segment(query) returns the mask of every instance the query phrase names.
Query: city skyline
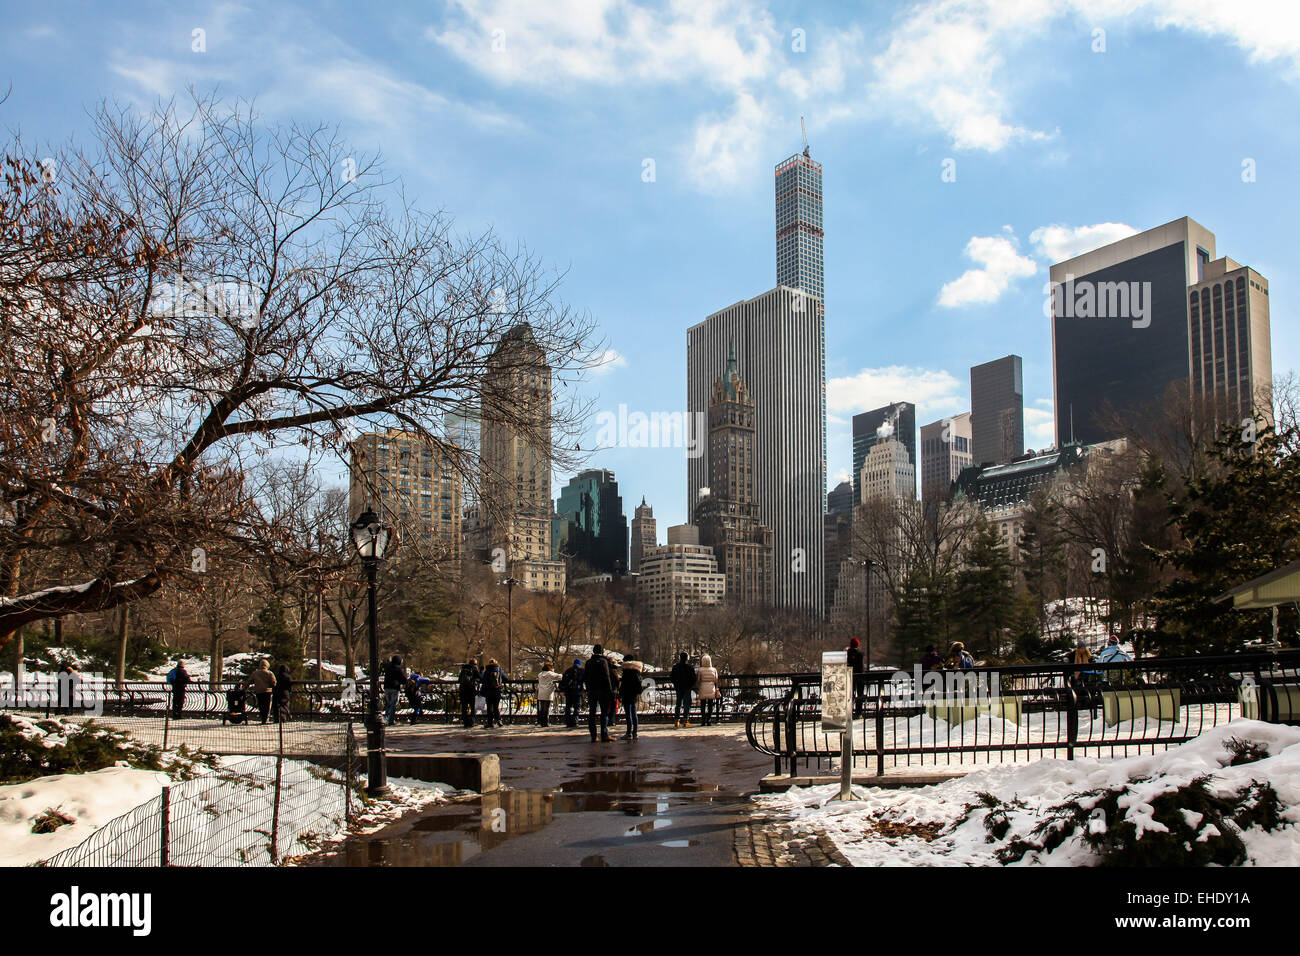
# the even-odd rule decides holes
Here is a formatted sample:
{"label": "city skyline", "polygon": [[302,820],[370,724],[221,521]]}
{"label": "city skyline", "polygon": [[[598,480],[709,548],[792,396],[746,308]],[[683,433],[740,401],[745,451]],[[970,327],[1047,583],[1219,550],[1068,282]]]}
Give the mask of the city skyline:
{"label": "city skyline", "polygon": [[[1050,323],[1041,314],[1048,267],[1070,256],[1185,215],[1212,226],[1224,251],[1269,280],[1275,372],[1300,367],[1300,331],[1293,294],[1300,271],[1287,256],[1300,132],[1276,119],[1295,98],[1299,57],[1293,22],[1277,20],[1264,35],[1245,17],[1220,19],[1195,11],[1162,21],[1163,7],[1022,11],[1013,24],[976,4],[886,3],[847,14],[829,5],[796,12],[744,2],[733,17],[654,10],[645,34],[607,18],[613,48],[589,45],[577,24],[505,3],[430,11],[398,3],[380,20],[348,7],[321,18],[291,4],[262,16],[234,7],[192,3],[158,13],[84,6],[68,30],[34,10],[15,9],[2,48],[15,78],[4,115],[34,144],[86,133],[85,107],[104,96],[143,107],[188,85],[251,97],[268,119],[337,122],[360,153],[380,147],[416,202],[447,209],[469,234],[491,224],[566,272],[562,294],[598,317],[608,336],[608,365],[580,385],[600,409],[682,412],[679,334],[694,318],[772,283],[772,164],[801,152],[800,116],[835,203],[827,211],[827,489],[851,474],[850,416],[893,400],[913,401],[923,422],[968,410],[967,370],[976,362],[1011,351],[1024,357],[1025,447],[1039,450],[1053,442]],[[689,518],[680,489],[683,449],[620,447],[592,454],[585,466],[614,470],[629,501],[645,497],[666,527]],[[1224,138],[1203,93],[1212,87],[1223,101],[1242,103],[1232,137]],[[1202,83],[1181,83],[1167,64],[1198,62]],[[492,19],[510,24],[503,54],[491,50]],[[552,186],[576,169],[585,189],[566,195]],[[896,269],[888,285],[861,271],[865,261]],[[695,40],[674,50],[660,39],[680,29]],[[1169,151],[1180,140],[1212,144],[1205,150]],[[302,38],[295,47],[271,42],[284,30]],[[192,50],[194,29],[206,29],[205,52]],[[923,77],[904,69],[917,61],[935,64]],[[805,31],[804,53],[791,48],[795,29]],[[346,486],[346,463],[338,462],[333,480]],[[581,447],[595,447],[595,420]]]}

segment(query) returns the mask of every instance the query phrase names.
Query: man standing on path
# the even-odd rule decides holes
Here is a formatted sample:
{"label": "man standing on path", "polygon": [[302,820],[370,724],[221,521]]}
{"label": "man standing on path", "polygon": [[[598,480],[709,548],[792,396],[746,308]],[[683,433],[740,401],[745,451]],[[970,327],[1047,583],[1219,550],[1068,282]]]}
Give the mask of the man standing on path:
{"label": "man standing on path", "polygon": [[383,685],[386,705],[385,712],[385,718],[387,726],[392,726],[395,722],[397,709],[400,701],[400,697],[408,676],[400,656],[394,655],[385,667],[383,674]]}
{"label": "man standing on path", "polygon": [[188,685],[192,680],[186,669],[183,660],[178,659],[174,668],[167,676],[167,681],[171,684],[172,692],[173,716],[177,718],[181,718]]}
{"label": "man standing on path", "polygon": [[591,657],[584,668],[584,682],[588,697],[588,719],[591,742],[597,741],[596,715],[598,707],[600,714],[600,742],[610,742],[609,729],[610,722],[613,718],[613,708],[616,680],[610,660],[605,656],[602,644],[595,644]]}
{"label": "man standing on path", "polygon": [[670,673],[670,679],[674,686],[676,697],[674,711],[674,727],[690,726],[689,719],[691,703],[691,693],[696,683],[696,672],[690,664],[686,653],[680,653],[678,661],[673,667]]}
{"label": "man standing on path", "polygon": [[542,727],[548,727],[550,710],[556,686],[561,679],[561,675],[553,670],[552,661],[546,661],[543,669],[537,676],[538,725]]}
{"label": "man standing on path", "polygon": [[580,708],[584,682],[584,674],[583,663],[580,658],[575,658],[572,666],[566,669],[559,686],[565,697],[565,726],[574,729],[578,724],[578,713]]}
{"label": "man standing on path", "polygon": [[463,726],[467,729],[473,728],[475,704],[481,675],[476,659],[470,658],[462,667],[458,676],[458,689]]}

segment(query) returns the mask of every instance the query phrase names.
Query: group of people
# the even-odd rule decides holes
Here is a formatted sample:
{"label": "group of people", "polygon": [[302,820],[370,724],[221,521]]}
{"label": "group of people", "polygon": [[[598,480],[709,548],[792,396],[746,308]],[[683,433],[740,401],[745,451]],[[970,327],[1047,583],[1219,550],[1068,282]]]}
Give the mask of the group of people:
{"label": "group of people", "polygon": [[[621,739],[636,740],[639,734],[639,712],[645,687],[643,663],[631,655],[618,662],[605,653],[603,646],[596,643],[588,660],[577,658],[562,674],[554,670],[554,661],[546,661],[537,676],[537,725],[550,727],[551,709],[559,694],[563,697],[565,726],[576,728],[584,693],[587,699],[587,721],[591,741],[611,742],[610,729],[615,725],[620,705],[627,727]],[[691,698],[693,691],[700,699],[702,724],[708,726],[716,717],[721,694],[719,675],[708,654],[702,656],[698,672],[683,652],[669,675],[675,691],[674,727],[690,727]],[[461,668],[458,679],[462,724],[467,728],[474,727],[475,699],[481,694],[485,702],[484,727],[501,726],[500,701],[505,688],[505,674],[494,658],[482,669],[472,657]]]}
{"label": "group of people", "polygon": [[[252,692],[262,725],[269,721],[286,722],[291,719],[291,695],[293,680],[288,666],[283,664],[273,673],[268,659],[262,659],[254,670],[236,687],[243,695]],[[171,701],[173,716],[179,718],[183,713],[188,687],[193,681],[182,659],[177,659],[175,666],[165,675],[165,683],[171,688]]]}
{"label": "group of people", "polygon": [[974,658],[966,649],[963,642],[958,641],[951,644],[946,658],[938,652],[933,645],[929,646],[919,662],[924,671],[943,670],[971,670],[976,666]]}

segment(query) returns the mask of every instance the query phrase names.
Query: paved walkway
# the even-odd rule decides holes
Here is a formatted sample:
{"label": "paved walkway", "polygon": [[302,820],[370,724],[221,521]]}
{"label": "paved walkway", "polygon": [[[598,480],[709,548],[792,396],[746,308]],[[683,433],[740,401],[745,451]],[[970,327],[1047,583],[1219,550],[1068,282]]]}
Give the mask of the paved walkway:
{"label": "paved walkway", "polygon": [[796,837],[777,823],[754,817],[749,795],[757,791],[759,778],[770,769],[769,758],[750,749],[741,723],[678,729],[663,724],[643,725],[638,740],[591,744],[586,729],[514,727],[465,730],[445,725],[399,725],[389,729],[386,743],[392,751],[493,752],[500,756],[503,792],[465,798],[407,818],[375,834],[354,839],[343,850],[320,862],[351,865],[586,866],[821,866],[847,863],[827,844],[803,835]]}

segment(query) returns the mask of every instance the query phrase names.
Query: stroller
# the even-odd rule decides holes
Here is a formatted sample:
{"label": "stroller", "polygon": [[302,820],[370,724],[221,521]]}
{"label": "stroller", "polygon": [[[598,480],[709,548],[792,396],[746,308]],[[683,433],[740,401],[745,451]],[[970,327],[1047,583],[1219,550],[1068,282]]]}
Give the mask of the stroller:
{"label": "stroller", "polygon": [[243,688],[237,687],[227,692],[226,696],[227,708],[221,719],[223,726],[228,722],[232,724],[239,724],[248,722],[248,715],[246,711],[248,694]]}

